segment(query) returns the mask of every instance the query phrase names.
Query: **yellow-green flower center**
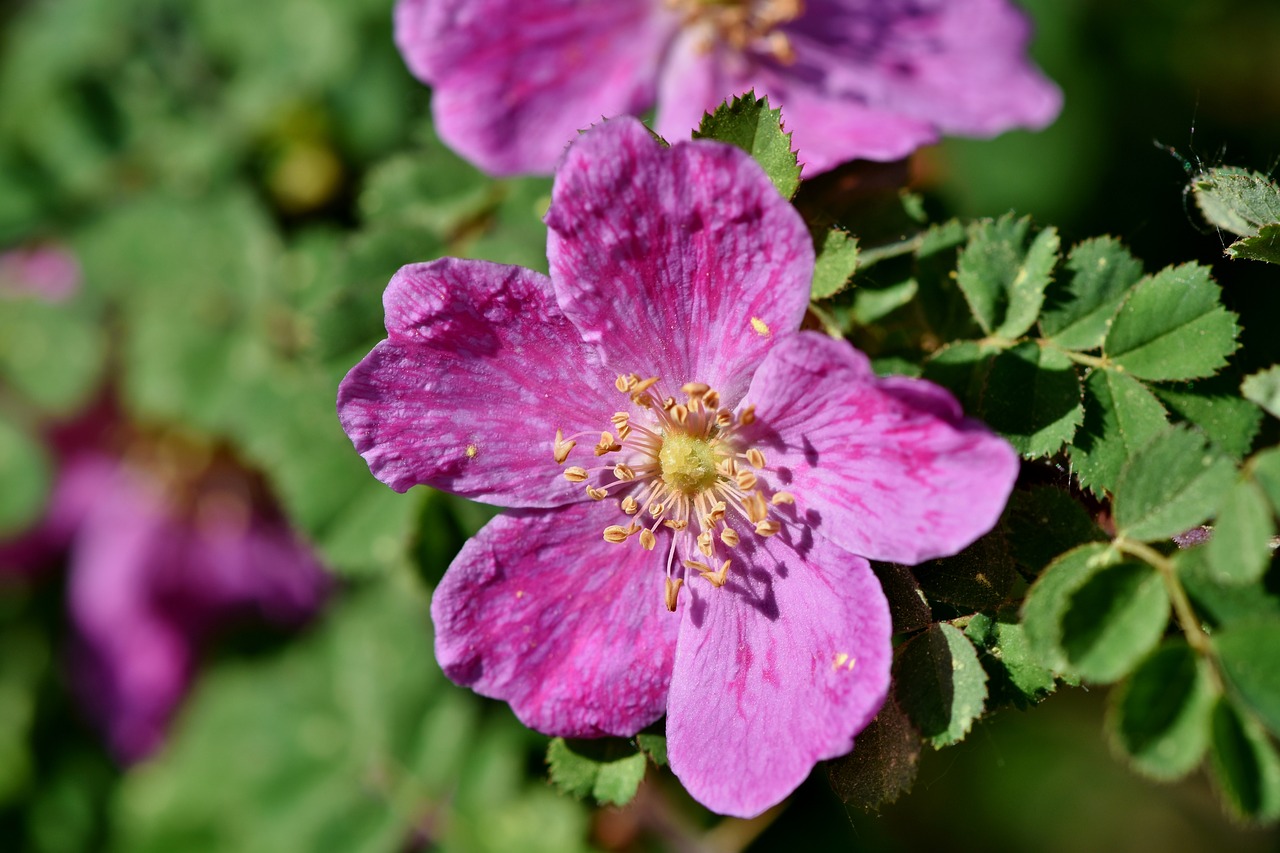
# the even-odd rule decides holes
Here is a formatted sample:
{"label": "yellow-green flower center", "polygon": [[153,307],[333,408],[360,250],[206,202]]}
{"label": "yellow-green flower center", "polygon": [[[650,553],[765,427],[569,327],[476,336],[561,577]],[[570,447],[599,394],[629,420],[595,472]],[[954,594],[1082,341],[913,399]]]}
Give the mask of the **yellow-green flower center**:
{"label": "yellow-green flower center", "polygon": [[718,478],[715,455],[710,444],[706,440],[685,434],[675,433],[665,435],[658,456],[663,480],[685,495],[694,495],[713,486]]}

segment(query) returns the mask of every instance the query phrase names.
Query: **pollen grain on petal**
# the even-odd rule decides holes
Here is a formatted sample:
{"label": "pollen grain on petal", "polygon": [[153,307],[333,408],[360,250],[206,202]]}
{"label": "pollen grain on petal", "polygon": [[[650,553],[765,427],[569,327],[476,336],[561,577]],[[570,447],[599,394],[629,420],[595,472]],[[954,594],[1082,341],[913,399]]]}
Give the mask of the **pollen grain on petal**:
{"label": "pollen grain on petal", "polygon": [[754,331],[759,335],[763,337],[768,337],[771,333],[770,327],[761,318],[753,316],[750,320],[750,323]]}

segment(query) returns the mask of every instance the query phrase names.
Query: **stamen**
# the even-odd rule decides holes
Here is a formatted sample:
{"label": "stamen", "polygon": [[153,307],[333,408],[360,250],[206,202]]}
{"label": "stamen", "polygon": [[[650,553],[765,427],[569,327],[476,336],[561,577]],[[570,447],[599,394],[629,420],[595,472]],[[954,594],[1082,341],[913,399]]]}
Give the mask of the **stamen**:
{"label": "stamen", "polygon": [[740,538],[736,530],[726,525],[720,535],[721,540],[727,547],[734,548],[740,543]]}
{"label": "stamen", "polygon": [[714,546],[710,531],[703,531],[697,538],[697,544],[701,553],[708,557],[714,556]]}
{"label": "stamen", "polygon": [[[656,384],[659,380],[658,376],[635,381],[629,389],[633,397],[641,395]],[[632,374],[633,378],[636,375]]]}
{"label": "stamen", "polygon": [[741,413],[738,418],[739,421],[742,425],[747,426],[753,424],[756,419],[754,405],[748,405]]}
{"label": "stamen", "polygon": [[664,526],[677,532],[684,530],[688,527],[688,521],[681,519],[668,519],[663,522]]}
{"label": "stamen", "polygon": [[720,404],[720,396],[718,392],[714,390],[710,390],[702,396],[702,401],[707,409],[713,411],[718,409]]}
{"label": "stamen", "polygon": [[787,505],[793,505],[795,502],[794,496],[790,493],[785,491],[779,491],[774,494],[771,499],[771,503],[776,506]]}
{"label": "stamen", "polygon": [[750,521],[758,525],[759,523],[764,522],[767,517],[768,511],[766,503],[762,494],[758,491],[752,493],[744,499],[743,506]]}
{"label": "stamen", "polygon": [[732,560],[725,560],[721,567],[718,571],[713,572],[708,568],[704,571],[700,571],[700,576],[709,581],[714,587],[719,588],[723,587],[727,580],[727,572]]}
{"label": "stamen", "polygon": [[557,464],[563,464],[566,460],[569,454],[576,445],[576,441],[565,441],[562,430],[557,429],[553,446],[553,455]]}
{"label": "stamen", "polygon": [[766,461],[762,452],[755,448],[750,448],[746,453],[746,457],[749,463],[756,469],[762,469],[766,467]]}
{"label": "stamen", "polygon": [[599,501],[607,497],[607,491],[604,489],[599,489],[588,485],[586,488],[586,494],[594,500]]}
{"label": "stamen", "polygon": [[673,580],[669,577],[665,579],[665,602],[667,609],[671,612],[675,612],[677,608],[678,598],[679,591],[684,582],[682,578],[678,578]]}
{"label": "stamen", "polygon": [[781,529],[781,524],[775,520],[766,520],[758,523],[755,528],[756,533],[761,536],[766,538],[777,534]]}
{"label": "stamen", "polygon": [[611,433],[606,431],[601,433],[600,439],[594,450],[595,456],[601,456],[611,452],[621,451],[621,445],[617,443]]}
{"label": "stamen", "polygon": [[691,397],[698,397],[704,395],[711,390],[708,384],[697,382],[688,382],[681,386],[681,392]]}
{"label": "stamen", "polygon": [[628,515],[634,515],[639,512],[640,506],[633,496],[629,495],[622,500],[621,505],[622,511]]}
{"label": "stamen", "polygon": [[677,404],[672,407],[671,412],[672,419],[678,424],[683,426],[687,423],[689,415],[689,410],[685,405]]}
{"label": "stamen", "polygon": [[640,541],[641,545],[645,550],[652,551],[656,544],[656,538],[652,531],[652,530],[646,528],[640,531]]}
{"label": "stamen", "polygon": [[619,463],[614,466],[613,471],[614,475],[621,481],[630,481],[635,479],[636,475],[634,470],[629,466],[623,463]]}
{"label": "stamen", "polygon": [[754,489],[757,483],[757,478],[755,474],[749,471],[739,471],[735,479],[740,489],[747,491]]}
{"label": "stamen", "polygon": [[612,525],[605,528],[603,532],[604,540],[609,543],[618,544],[625,542],[630,534],[627,528],[617,525]]}
{"label": "stamen", "polygon": [[577,483],[584,482],[589,476],[587,470],[579,466],[572,466],[563,471],[563,476],[570,482]]}

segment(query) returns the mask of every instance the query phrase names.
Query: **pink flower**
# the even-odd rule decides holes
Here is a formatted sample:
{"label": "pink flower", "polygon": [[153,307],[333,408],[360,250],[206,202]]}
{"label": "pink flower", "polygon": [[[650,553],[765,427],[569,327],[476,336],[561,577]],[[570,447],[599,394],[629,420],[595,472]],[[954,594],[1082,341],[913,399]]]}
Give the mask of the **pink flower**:
{"label": "pink flower", "polygon": [[396,41],[412,73],[433,87],[432,106],[439,135],[461,154],[492,174],[549,173],[575,132],[605,116],[642,113],[657,103],[656,130],[668,138],[687,138],[708,109],[751,88],[781,108],[809,177],[851,159],[894,160],[938,139],[940,133],[988,137],[1016,127],[1041,128],[1059,112],[1062,95],[1024,56],[1030,30],[1023,15],[1007,0],[489,0],[398,0],[395,13]]}
{"label": "pink flower", "polygon": [[201,648],[224,625],[256,616],[284,625],[297,625],[320,606],[328,589],[327,575],[267,497],[259,480],[213,448],[155,435],[128,436],[123,454],[117,446],[124,433],[97,409],[53,438],[62,455],[59,475],[43,520],[25,535],[0,544],[0,575],[29,574],[65,553],[68,559],[70,612],[73,631],[72,682],[90,716],[102,728],[113,751],[124,762],[140,761],[162,744],[167,726],[193,678]]}
{"label": "pink flower", "polygon": [[996,523],[1019,466],[1011,447],[962,415],[948,393],[924,381],[874,377],[866,358],[842,341],[797,330],[807,305],[814,255],[806,225],[754,162],[737,148],[709,141],[662,146],[634,119],[617,119],[590,130],[571,146],[557,174],[548,215],[550,278],[524,269],[456,258],[408,266],[395,275],[384,296],[388,336],[343,380],[337,400],[341,422],[375,475],[399,491],[422,483],[510,508],[467,543],[448,570],[433,599],[437,658],[451,679],[509,703],[523,722],[550,735],[631,735],[665,715],[670,765],[694,797],[716,811],[745,817],[785,798],[819,760],[845,753],[882,703],[889,682],[891,628],[887,604],[866,559],[912,562],[956,552]]}
{"label": "pink flower", "polygon": [[20,296],[33,296],[48,302],[62,302],[74,295],[80,288],[82,281],[82,273],[78,260],[69,252],[54,245],[10,249],[0,253],[0,298],[12,298]]}

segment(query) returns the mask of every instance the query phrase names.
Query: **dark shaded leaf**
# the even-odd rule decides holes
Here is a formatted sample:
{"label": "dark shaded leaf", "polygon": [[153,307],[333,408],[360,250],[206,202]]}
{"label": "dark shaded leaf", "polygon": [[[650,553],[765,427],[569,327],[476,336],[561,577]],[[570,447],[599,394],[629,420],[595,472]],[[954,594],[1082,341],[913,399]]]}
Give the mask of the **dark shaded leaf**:
{"label": "dark shaded leaf", "polygon": [[842,229],[833,228],[826,231],[821,242],[818,246],[813,279],[811,287],[811,299],[816,301],[832,297],[845,289],[858,266],[858,241]]}
{"label": "dark shaded leaf", "polygon": [[998,530],[982,537],[958,554],[948,558],[928,561],[915,567],[914,575],[928,598],[975,610],[993,607],[1004,601],[1009,594],[1017,575],[1006,537]]}
{"label": "dark shaded leaf", "polygon": [[900,647],[895,657],[893,672],[894,694],[899,704],[919,732],[936,748],[961,741],[983,710],[987,695],[986,676],[972,644],[958,628],[946,623],[937,623]]}
{"label": "dark shaded leaf", "polygon": [[1280,817],[1280,757],[1259,726],[1251,720],[1241,716],[1226,697],[1219,700],[1212,713],[1210,767],[1219,794],[1233,813],[1246,820],[1260,822],[1270,821]]}
{"label": "dark shaded leaf", "polygon": [[1146,658],[1125,682],[1111,693],[1107,725],[1112,742],[1127,756],[1135,769],[1152,778],[1170,780],[1182,777],[1199,765],[1208,746],[1214,694],[1205,666],[1196,653],[1181,639],[1171,639]]}
{"label": "dark shaded leaf", "polygon": [[1028,491],[1018,490],[1013,493],[1005,519],[1013,556],[1018,565],[1028,574],[1034,576],[1057,557],[1069,550],[1087,542],[1104,540],[1105,536],[1080,503],[1064,490],[1050,487],[1040,487]]}
{"label": "dark shaded leaf", "polygon": [[1280,618],[1255,618],[1236,622],[1214,635],[1213,645],[1227,681],[1241,699],[1274,734],[1280,735]]}
{"label": "dark shaded leaf", "polygon": [[1004,437],[1027,459],[1051,455],[1070,440],[1083,420],[1082,387],[1075,366],[1064,354],[1028,341],[1000,353],[991,364],[980,408],[969,413],[981,418]]}
{"label": "dark shaded leaf", "polygon": [[910,790],[916,778],[922,746],[921,737],[891,695],[875,719],[857,736],[853,751],[848,755],[832,760],[827,764],[830,783],[837,796],[846,804],[870,812],[896,801],[900,795]]}

